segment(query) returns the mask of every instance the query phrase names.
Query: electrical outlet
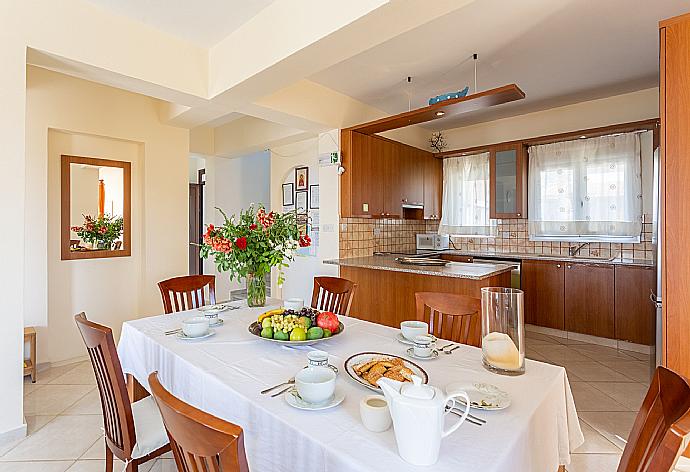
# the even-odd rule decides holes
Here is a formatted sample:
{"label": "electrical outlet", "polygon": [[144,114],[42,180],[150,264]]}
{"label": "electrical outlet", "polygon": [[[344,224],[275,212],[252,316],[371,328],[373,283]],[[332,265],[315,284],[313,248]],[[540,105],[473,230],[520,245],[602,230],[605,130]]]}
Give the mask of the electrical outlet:
{"label": "electrical outlet", "polygon": [[373,234],[375,235],[373,236],[380,236],[381,234],[381,229],[379,228],[374,228]]}
{"label": "electrical outlet", "polygon": [[369,207],[368,203],[364,203],[363,202],[362,207],[363,212],[367,212],[369,211]]}

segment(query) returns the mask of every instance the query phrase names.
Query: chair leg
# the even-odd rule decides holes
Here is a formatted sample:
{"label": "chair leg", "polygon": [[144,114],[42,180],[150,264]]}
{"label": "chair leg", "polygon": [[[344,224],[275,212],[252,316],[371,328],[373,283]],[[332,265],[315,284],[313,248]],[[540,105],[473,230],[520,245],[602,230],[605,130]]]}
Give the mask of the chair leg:
{"label": "chair leg", "polygon": [[135,461],[130,461],[127,465],[125,471],[126,472],[138,472],[138,463]]}
{"label": "chair leg", "polygon": [[106,441],[105,452],[105,472],[113,472],[113,453],[108,446]]}

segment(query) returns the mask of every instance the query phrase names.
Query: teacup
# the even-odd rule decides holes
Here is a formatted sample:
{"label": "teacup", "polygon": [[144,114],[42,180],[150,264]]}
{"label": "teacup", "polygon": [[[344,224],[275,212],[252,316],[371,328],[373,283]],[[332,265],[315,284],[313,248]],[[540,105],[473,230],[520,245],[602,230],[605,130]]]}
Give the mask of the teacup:
{"label": "teacup", "polygon": [[428,323],[420,321],[403,321],[400,325],[401,332],[404,337],[410,341],[414,341],[416,336],[428,334],[429,328]]}
{"label": "teacup", "polygon": [[336,375],[333,370],[326,368],[312,368],[303,369],[295,375],[295,386],[301,398],[306,402],[316,404],[322,403],[327,401],[333,397],[335,389]]}
{"label": "teacup", "polygon": [[185,319],[182,323],[182,331],[185,336],[192,338],[198,337],[206,335],[209,331],[210,322],[206,317],[200,316]]}
{"label": "teacup", "polygon": [[285,309],[297,311],[301,310],[304,306],[304,300],[300,298],[291,298],[284,300],[283,304]]}
{"label": "teacup", "polygon": [[360,413],[362,422],[367,429],[374,432],[382,432],[388,430],[392,424],[392,420],[386,398],[379,395],[370,395],[363,398],[360,403]]}
{"label": "teacup", "polygon": [[414,338],[413,352],[415,356],[420,357],[431,357],[433,350],[433,338],[428,335],[419,335]]}

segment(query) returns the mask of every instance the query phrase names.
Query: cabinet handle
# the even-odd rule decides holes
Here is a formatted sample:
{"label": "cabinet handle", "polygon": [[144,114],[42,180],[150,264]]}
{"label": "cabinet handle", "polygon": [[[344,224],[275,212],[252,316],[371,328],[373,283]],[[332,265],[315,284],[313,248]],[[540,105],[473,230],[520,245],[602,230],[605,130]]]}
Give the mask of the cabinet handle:
{"label": "cabinet handle", "polygon": [[570,269],[572,268],[572,265],[567,265],[567,268]]}
{"label": "cabinet handle", "polygon": [[556,268],[557,266],[557,268],[561,268],[561,264],[557,264]]}
{"label": "cabinet handle", "polygon": [[521,213],[517,213],[517,216],[520,217],[521,217]]}

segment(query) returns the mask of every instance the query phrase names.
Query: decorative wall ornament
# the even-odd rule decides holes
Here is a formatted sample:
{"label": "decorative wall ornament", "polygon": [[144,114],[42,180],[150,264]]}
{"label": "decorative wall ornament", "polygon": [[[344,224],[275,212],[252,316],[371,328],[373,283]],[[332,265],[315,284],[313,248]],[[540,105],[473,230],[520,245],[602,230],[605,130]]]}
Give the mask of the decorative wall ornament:
{"label": "decorative wall ornament", "polygon": [[447,147],[447,143],[446,143],[441,131],[437,132],[434,132],[429,140],[430,145],[431,149],[437,152],[441,152]]}

